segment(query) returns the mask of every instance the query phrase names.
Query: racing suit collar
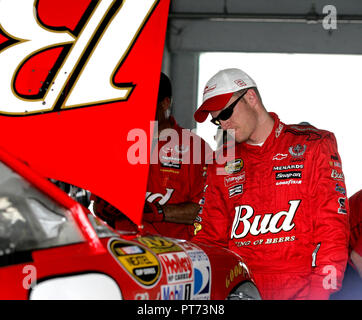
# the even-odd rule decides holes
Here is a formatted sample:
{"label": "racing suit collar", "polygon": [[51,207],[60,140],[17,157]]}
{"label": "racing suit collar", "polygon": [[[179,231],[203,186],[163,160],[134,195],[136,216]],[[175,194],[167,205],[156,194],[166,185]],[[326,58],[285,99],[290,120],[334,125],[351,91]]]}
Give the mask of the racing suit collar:
{"label": "racing suit collar", "polygon": [[[182,128],[178,125],[174,117],[172,116],[169,117],[170,128],[168,128],[168,129],[172,129],[177,131],[180,134],[182,132]],[[163,138],[169,136],[169,132],[168,131],[167,133],[167,128],[160,132],[159,136],[154,137],[157,138]]]}

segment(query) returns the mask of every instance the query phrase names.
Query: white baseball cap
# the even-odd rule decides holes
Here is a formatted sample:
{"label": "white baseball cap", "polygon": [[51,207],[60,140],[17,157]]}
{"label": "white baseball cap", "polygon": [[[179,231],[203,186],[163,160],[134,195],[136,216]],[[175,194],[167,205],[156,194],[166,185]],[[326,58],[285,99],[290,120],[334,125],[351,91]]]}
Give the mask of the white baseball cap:
{"label": "white baseball cap", "polygon": [[211,111],[215,111],[223,109],[234,93],[243,89],[251,88],[252,87],[256,87],[256,84],[252,78],[242,70],[234,68],[222,70],[215,74],[206,84],[203,94],[203,102],[201,106],[195,111],[194,117],[197,122],[204,122]]}

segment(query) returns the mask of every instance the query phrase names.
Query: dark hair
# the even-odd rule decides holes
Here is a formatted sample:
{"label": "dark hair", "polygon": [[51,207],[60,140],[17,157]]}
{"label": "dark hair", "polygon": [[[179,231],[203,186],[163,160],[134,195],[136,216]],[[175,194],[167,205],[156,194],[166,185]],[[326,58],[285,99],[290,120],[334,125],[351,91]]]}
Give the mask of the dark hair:
{"label": "dark hair", "polygon": [[167,75],[165,75],[162,71],[161,73],[158,97],[158,102],[160,102],[167,97],[172,98],[172,89],[171,82]]}

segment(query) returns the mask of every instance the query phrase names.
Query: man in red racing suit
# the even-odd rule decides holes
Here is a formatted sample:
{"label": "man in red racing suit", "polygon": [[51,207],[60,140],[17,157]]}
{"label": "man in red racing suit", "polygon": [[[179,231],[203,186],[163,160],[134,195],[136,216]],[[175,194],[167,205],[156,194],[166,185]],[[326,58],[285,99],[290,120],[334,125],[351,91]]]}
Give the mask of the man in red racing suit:
{"label": "man in red racing suit", "polygon": [[[191,131],[178,126],[174,118],[170,115],[169,120],[173,131],[161,131],[155,147],[154,148],[149,169],[149,175],[147,187],[146,201],[150,203],[159,205],[163,208],[164,216],[159,222],[152,214],[149,218],[145,212],[145,218],[154,228],[160,235],[189,240],[193,235],[193,221],[199,209],[199,202],[202,195],[206,177],[205,157],[211,154],[211,150],[205,141]],[[172,132],[174,136],[179,138],[178,143],[173,143],[172,139],[166,143],[166,135],[172,136]],[[186,216],[192,214],[190,224],[187,224]],[[152,163],[152,159],[158,156],[157,163]],[[195,214],[192,213],[192,203],[195,207]],[[185,213],[189,210],[189,214]]]}
{"label": "man in red racing suit", "polygon": [[357,270],[362,280],[362,190],[360,190],[349,198],[350,210],[350,225],[351,229],[349,249],[350,254],[350,258],[352,266]]}
{"label": "man in red racing suit", "polygon": [[[189,130],[179,126],[170,114],[170,110],[172,102],[172,89],[171,82],[167,75],[161,73],[156,113],[156,119],[152,144],[148,179],[143,218],[144,232],[188,240],[193,236],[193,222],[200,208],[199,203],[206,180],[206,161],[212,155],[212,150],[204,140]],[[104,200],[92,194],[91,198],[94,202],[93,211],[112,226],[119,230],[137,230],[135,226],[118,210]]]}
{"label": "man in red racing suit", "polygon": [[[202,209],[195,221],[195,234],[194,241],[226,247],[244,257],[250,268],[263,299],[328,299],[330,294],[340,288],[348,256],[348,214],[349,210],[341,161],[333,133],[317,129],[313,126],[287,125],[281,122],[276,114],[265,112],[272,125],[265,139],[258,146],[245,142],[235,143],[235,156],[227,158],[221,163],[218,159],[220,152],[216,154],[213,164],[208,166],[206,190],[204,196]],[[236,72],[237,77],[234,82],[242,85],[244,90],[250,90],[245,100],[234,107],[234,111],[226,116],[211,109],[214,121],[220,120],[223,129],[241,113],[243,108],[255,108],[256,95],[255,84],[242,72]],[[200,114],[204,109],[194,115],[196,120],[201,121],[206,117]],[[209,86],[219,88],[223,85],[218,82]],[[236,131],[236,142],[241,133]]]}

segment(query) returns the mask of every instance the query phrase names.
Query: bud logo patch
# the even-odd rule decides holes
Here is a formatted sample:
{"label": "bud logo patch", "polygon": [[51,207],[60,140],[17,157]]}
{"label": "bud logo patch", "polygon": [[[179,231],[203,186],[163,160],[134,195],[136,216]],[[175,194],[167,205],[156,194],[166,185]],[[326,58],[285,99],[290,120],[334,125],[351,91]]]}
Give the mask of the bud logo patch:
{"label": "bud logo patch", "polygon": [[[248,205],[244,205],[235,207],[235,215],[232,227],[231,239],[238,239],[246,237],[249,234],[255,236],[271,233],[276,234],[282,231],[288,232],[295,227],[293,220],[300,204],[301,200],[292,200],[288,202],[290,206],[288,211],[281,211],[275,214],[271,213],[266,213],[262,219],[262,215],[254,215],[254,209]],[[251,217],[254,217],[253,221],[251,223]]]}

